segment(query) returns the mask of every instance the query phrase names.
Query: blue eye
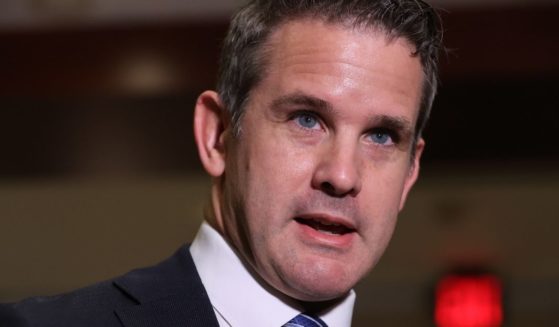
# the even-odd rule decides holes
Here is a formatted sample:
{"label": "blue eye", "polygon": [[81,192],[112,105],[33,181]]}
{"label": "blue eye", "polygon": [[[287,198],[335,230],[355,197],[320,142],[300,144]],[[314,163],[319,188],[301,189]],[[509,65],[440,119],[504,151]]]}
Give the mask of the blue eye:
{"label": "blue eye", "polygon": [[382,145],[389,145],[393,143],[392,137],[387,133],[385,132],[375,132],[370,135],[371,140],[375,143]]}
{"label": "blue eye", "polygon": [[297,123],[301,126],[305,128],[311,129],[316,128],[318,124],[318,120],[313,116],[309,114],[299,114],[295,119]]}

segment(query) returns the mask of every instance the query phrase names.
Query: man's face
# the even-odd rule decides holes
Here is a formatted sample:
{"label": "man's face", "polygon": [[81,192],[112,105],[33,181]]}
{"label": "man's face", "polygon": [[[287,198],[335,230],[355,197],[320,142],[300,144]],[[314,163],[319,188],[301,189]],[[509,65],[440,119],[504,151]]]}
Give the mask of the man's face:
{"label": "man's face", "polygon": [[[261,277],[275,288],[292,297],[307,301],[321,301],[343,296],[370,270],[379,259],[388,243],[408,191],[416,177],[423,141],[413,144],[413,131],[419,108],[423,75],[419,59],[411,56],[413,49],[404,39],[388,40],[382,32],[355,30],[314,20],[300,20],[285,24],[272,34],[269,41],[271,48],[262,81],[252,90],[241,125],[241,133],[238,138],[228,137],[225,150],[225,171],[222,177],[221,218],[222,232]],[[410,158],[412,145],[417,147],[416,158]]]}

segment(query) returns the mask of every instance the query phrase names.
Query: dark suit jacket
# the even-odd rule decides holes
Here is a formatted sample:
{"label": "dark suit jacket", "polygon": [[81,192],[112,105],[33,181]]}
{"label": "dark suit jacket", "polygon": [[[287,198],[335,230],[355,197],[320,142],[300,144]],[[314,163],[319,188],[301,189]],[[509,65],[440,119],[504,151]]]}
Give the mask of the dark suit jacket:
{"label": "dark suit jacket", "polygon": [[19,317],[12,321],[20,321],[22,316],[27,324],[21,326],[62,327],[68,326],[91,327],[104,327],[177,326],[184,327],[190,326],[219,327],[211,304],[193,263],[188,247],[184,246],[177,251],[174,256],[155,266],[132,271],[123,276],[78,290],[71,293],[52,297],[40,297],[28,299],[12,305]]}

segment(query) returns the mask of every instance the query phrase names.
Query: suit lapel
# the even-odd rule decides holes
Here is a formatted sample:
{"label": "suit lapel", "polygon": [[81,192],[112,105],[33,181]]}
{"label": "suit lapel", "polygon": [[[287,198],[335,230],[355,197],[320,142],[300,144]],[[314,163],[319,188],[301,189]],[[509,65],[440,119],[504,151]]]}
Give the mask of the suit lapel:
{"label": "suit lapel", "polygon": [[187,246],[178,250],[174,256],[158,265],[153,267],[133,271],[115,280],[113,284],[134,301],[135,305],[115,310],[124,327],[135,327],[178,326],[182,327],[193,326],[219,326],[211,304],[197,272]]}

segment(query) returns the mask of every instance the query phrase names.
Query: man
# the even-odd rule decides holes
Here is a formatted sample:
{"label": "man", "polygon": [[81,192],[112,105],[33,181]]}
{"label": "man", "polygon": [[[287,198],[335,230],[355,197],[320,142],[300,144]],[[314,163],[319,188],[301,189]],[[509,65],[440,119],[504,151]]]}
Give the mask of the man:
{"label": "man", "polygon": [[217,92],[207,90],[197,99],[194,122],[195,138],[202,164],[212,179],[211,195],[204,222],[192,245],[179,250],[175,256],[157,266],[134,271],[124,276],[58,297],[29,299],[13,306],[33,326],[350,326],[355,293],[352,289],[376,264],[388,243],[395,225],[397,215],[418,175],[420,157],[425,143],[421,136],[436,90],[437,60],[441,34],[437,15],[428,5],[418,0],[315,0],[283,1],[250,1],[234,18],[223,49]]}

